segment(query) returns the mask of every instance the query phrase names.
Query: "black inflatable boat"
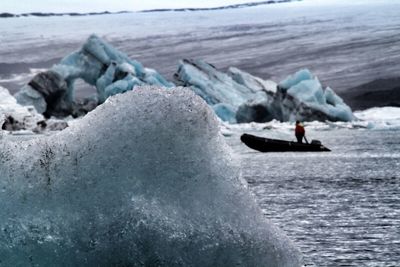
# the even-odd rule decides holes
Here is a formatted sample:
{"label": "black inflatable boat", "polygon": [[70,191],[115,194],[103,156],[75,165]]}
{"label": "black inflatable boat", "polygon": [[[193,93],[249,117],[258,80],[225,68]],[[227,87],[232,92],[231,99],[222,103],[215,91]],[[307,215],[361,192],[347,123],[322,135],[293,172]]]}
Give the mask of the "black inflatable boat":
{"label": "black inflatable boat", "polygon": [[265,138],[252,135],[248,134],[243,134],[241,137],[241,141],[249,147],[255,150],[262,152],[327,152],[331,150],[322,145],[320,141],[314,140],[310,143],[306,144],[307,143],[301,143],[290,141],[281,140]]}

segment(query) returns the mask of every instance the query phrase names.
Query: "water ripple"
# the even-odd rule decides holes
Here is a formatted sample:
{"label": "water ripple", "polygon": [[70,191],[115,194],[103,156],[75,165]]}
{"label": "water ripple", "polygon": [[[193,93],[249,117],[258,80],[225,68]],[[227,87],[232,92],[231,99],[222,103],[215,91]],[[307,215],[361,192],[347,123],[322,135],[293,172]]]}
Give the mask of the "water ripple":
{"label": "water ripple", "polygon": [[400,144],[397,131],[363,131],[335,130],[326,132],[319,138],[333,148],[333,152],[324,154],[312,153],[249,153],[248,149],[240,145],[233,146],[240,156],[243,168],[243,173],[256,197],[266,217],[285,230],[290,237],[295,241],[305,255],[306,266],[398,266],[400,259],[400,183],[399,158]]}

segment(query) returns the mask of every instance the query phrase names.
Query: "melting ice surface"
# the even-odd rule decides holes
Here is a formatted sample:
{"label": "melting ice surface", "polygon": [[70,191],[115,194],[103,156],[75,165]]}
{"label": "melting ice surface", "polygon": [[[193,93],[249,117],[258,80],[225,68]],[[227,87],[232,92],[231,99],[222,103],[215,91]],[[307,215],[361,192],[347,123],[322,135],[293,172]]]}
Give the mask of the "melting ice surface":
{"label": "melting ice surface", "polygon": [[6,266],[129,266],[301,266],[301,260],[298,252],[284,234],[265,220],[240,174],[231,153],[219,132],[218,124],[213,113],[203,101],[188,90],[181,88],[170,90],[151,88],[138,88],[137,90],[111,97],[95,110],[63,131],[51,136],[40,137],[17,143],[4,139],[0,140],[1,198],[0,223],[0,260]]}
{"label": "melting ice surface", "polygon": [[178,84],[188,86],[208,103],[222,120],[233,123],[256,122],[266,122],[274,119],[282,121],[311,121],[315,120],[322,121],[352,121],[354,117],[351,110],[335,92],[328,87],[324,90],[318,79],[308,69],[302,69],[279,83],[278,88],[276,83],[270,80],[264,80],[231,66],[226,74],[218,70],[212,65],[201,60],[185,60],[181,61],[178,70],[174,76]]}
{"label": "melting ice surface", "polygon": [[[345,104],[343,100],[330,88],[323,89],[317,77],[314,77],[308,69],[302,69],[279,83],[279,87],[294,98],[312,108],[325,114],[330,120],[337,121],[352,121],[354,117],[349,106]],[[282,107],[283,113],[287,112],[284,104]],[[303,116],[307,119],[307,115]]]}

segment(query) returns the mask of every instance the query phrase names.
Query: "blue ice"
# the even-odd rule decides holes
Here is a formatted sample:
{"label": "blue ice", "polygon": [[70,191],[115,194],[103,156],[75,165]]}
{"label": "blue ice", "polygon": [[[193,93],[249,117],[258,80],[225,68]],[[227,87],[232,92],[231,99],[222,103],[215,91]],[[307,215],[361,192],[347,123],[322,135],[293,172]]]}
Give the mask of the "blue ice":
{"label": "blue ice", "polygon": [[219,124],[213,112],[206,103],[188,89],[180,88],[169,90],[151,87],[137,87],[134,92],[112,96],[96,109],[63,131],[51,136],[44,136],[21,142],[0,142],[1,195],[0,226],[0,255],[3,266],[278,266],[302,266],[299,252],[282,232],[266,220],[240,174],[239,166],[219,131]]}

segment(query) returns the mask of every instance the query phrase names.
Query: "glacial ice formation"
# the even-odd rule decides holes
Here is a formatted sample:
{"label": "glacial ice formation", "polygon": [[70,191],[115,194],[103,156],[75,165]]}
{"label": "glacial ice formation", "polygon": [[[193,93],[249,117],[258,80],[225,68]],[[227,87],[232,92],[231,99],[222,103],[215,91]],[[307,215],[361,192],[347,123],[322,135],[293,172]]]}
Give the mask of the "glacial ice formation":
{"label": "glacial ice formation", "polygon": [[31,82],[20,90],[16,97],[19,103],[24,104],[33,104],[38,111],[47,115],[64,116],[68,115],[79,116],[92,109],[97,105],[97,100],[94,105],[93,100],[89,98],[85,103],[75,103],[74,94],[75,89],[74,84],[77,79],[81,79],[87,83],[97,88],[97,99],[101,104],[110,96],[119,93],[132,90],[134,86],[148,84],[169,87],[175,86],[154,70],[146,68],[139,62],[131,59],[95,35],[91,35],[79,51],[73,53],[67,56],[58,64],[52,67],[49,71],[39,74],[33,78]]}
{"label": "glacial ice formation", "polygon": [[277,89],[272,98],[267,101],[263,101],[252,100],[245,103],[240,107],[237,116],[238,121],[243,122],[249,122],[254,121],[265,122],[274,119],[281,121],[293,121],[297,120],[306,121],[327,121],[353,121],[355,118],[349,106],[345,104],[341,98],[335,94],[333,90],[328,87],[324,89],[317,78],[307,69],[303,69],[282,81],[278,84]]}
{"label": "glacial ice formation", "polygon": [[38,133],[42,133],[52,131],[57,131],[65,129],[68,125],[67,121],[62,121],[55,119],[46,120],[43,115],[38,113],[34,107],[30,105],[25,106],[18,104],[16,99],[11,95],[7,89],[0,86],[0,126],[1,130],[11,131],[9,132],[20,131],[18,132],[24,131],[29,134],[33,132]]}
{"label": "glacial ice formation", "polygon": [[0,200],[2,204],[0,211],[0,257],[3,265],[8,266],[301,266],[301,260],[298,252],[284,234],[267,222],[248,190],[231,153],[222,136],[215,116],[209,107],[189,90],[181,88],[171,90],[138,87],[133,91],[111,97],[103,104],[63,131],[51,136],[44,136],[18,143],[0,141],[0,168],[2,172]]}
{"label": "glacial ice formation", "polygon": [[217,70],[214,66],[201,60],[193,60],[185,59],[180,62],[178,70],[175,74],[174,77],[177,84],[190,87],[196,94],[200,96],[210,105],[216,110],[220,118],[226,121],[232,122],[236,121],[236,113],[240,105],[251,99],[261,99],[266,100],[274,85],[267,81],[263,81],[259,78],[250,75],[235,68],[230,68],[227,74]]}
{"label": "glacial ice formation", "polygon": [[[174,78],[177,84],[191,88],[194,92],[205,100],[222,120],[232,123],[239,122],[266,122],[274,119],[282,121],[304,120],[309,121],[314,120],[349,121],[354,119],[351,109],[329,88],[323,89],[318,79],[307,70],[301,70],[278,84],[274,82],[257,77],[231,66],[226,73],[218,70],[212,65],[200,60],[183,59],[180,64]],[[34,106],[38,112],[48,117],[54,116],[63,117],[70,115],[78,117],[83,115],[105,101],[110,96],[132,90],[135,86],[150,85],[155,85],[167,88],[175,87],[174,83],[168,81],[153,69],[146,68],[139,62],[131,59],[95,35],[91,35],[80,50],[67,56],[58,64],[54,66],[49,70],[38,74],[16,94],[17,101],[21,104]],[[97,95],[87,98],[82,101],[76,101],[74,97],[76,79],[81,79],[87,83],[96,87]]]}
{"label": "glacial ice formation", "polygon": [[273,120],[281,114],[277,114],[272,106],[272,99],[265,100],[263,99],[260,101],[256,99],[252,99],[240,105],[237,111],[235,116],[237,122],[241,123],[256,122],[260,123],[267,122]]}
{"label": "glacial ice formation", "polygon": [[324,90],[317,77],[314,77],[310,71],[306,69],[303,69],[288,77],[279,83],[277,94],[281,106],[282,114],[281,120],[285,121],[298,119],[307,121],[318,120],[322,121],[326,120],[335,121],[350,121],[354,119],[354,116],[349,106],[346,105],[340,97],[333,92],[333,90],[328,87]]}
{"label": "glacial ice formation", "polygon": [[234,67],[230,67],[228,70],[228,75],[236,82],[250,89],[252,92],[257,93],[261,91],[269,92],[271,93],[275,93],[276,91],[277,85],[274,81],[270,80],[264,80],[258,77],[252,75],[239,69]]}
{"label": "glacial ice formation", "polygon": [[219,71],[212,65],[200,60],[182,60],[177,72],[174,77],[178,84],[189,87],[215,109],[217,114],[222,120],[230,122],[266,122],[274,119],[282,121],[290,121],[297,120],[310,121],[314,120],[349,121],[354,119],[351,109],[329,87],[324,90],[316,77],[307,70],[302,70],[284,80],[278,85],[272,81],[264,80],[232,67],[225,73]]}
{"label": "glacial ice formation", "polygon": [[31,106],[22,106],[18,104],[15,98],[11,95],[7,89],[0,86],[0,126],[5,130],[19,130],[36,127],[37,122],[41,121],[45,118],[42,115],[37,113],[35,109]]}

